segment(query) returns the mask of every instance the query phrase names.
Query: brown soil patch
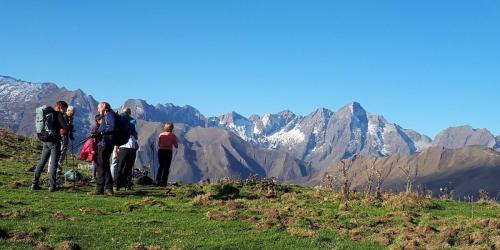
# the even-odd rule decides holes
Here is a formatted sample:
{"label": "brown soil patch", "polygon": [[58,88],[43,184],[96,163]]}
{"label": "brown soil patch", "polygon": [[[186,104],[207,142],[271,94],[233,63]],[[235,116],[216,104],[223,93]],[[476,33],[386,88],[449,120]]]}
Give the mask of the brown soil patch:
{"label": "brown soil patch", "polygon": [[69,241],[65,241],[61,243],[60,247],[56,248],[59,250],[81,250],[81,247],[77,244],[75,242]]}

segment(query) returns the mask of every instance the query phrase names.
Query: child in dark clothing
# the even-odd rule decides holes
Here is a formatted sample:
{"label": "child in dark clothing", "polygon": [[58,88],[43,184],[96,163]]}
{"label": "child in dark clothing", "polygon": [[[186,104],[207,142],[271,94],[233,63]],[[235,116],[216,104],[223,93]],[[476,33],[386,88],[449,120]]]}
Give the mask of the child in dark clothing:
{"label": "child in dark clothing", "polygon": [[[92,163],[92,178],[95,182],[96,175],[97,161],[97,154],[98,140],[94,139],[96,138],[90,138],[93,139],[92,148],[92,156],[93,154]],[[103,118],[101,115],[96,115],[95,118],[95,126],[91,129],[92,134],[95,134],[99,128]]]}

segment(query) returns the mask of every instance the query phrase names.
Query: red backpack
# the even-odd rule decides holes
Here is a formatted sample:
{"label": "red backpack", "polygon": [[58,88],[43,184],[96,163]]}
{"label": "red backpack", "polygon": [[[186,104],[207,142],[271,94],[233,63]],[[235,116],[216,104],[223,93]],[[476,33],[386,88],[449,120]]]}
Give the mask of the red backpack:
{"label": "red backpack", "polygon": [[80,153],[80,159],[88,162],[92,162],[94,158],[94,155],[92,154],[94,142],[96,140],[93,138],[89,138],[84,144]]}

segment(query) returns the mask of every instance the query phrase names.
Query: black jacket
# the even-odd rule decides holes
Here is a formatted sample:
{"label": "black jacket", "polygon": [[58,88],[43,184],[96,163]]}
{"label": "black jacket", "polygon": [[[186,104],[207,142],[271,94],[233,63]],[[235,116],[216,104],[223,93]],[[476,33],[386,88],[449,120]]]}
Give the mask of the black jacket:
{"label": "black jacket", "polygon": [[60,134],[60,130],[62,129],[67,131],[68,130],[68,126],[64,118],[64,115],[60,112],[54,110],[53,112],[54,116],[54,122],[53,127],[56,133],[56,138],[59,140],[63,139],[62,138]]}

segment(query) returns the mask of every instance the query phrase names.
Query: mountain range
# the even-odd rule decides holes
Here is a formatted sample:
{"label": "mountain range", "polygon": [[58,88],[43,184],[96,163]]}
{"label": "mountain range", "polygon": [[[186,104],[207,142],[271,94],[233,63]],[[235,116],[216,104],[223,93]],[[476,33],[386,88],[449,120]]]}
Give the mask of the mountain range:
{"label": "mountain range", "polygon": [[[255,115],[245,117],[235,112],[231,112],[215,117],[207,117],[192,106],[177,106],[171,103],[152,105],[143,100],[129,99],[121,106],[131,108],[133,116],[138,119],[139,143],[141,147],[138,153],[137,167],[151,167],[153,175],[157,164],[155,153],[156,139],[166,121],[174,122],[181,144],[173,160],[172,181],[196,182],[208,178],[222,178],[227,176],[243,178],[256,174],[262,176],[275,177],[283,181],[314,184],[319,184],[319,175],[324,174],[341,160],[357,155],[382,158],[393,157],[423,157],[431,150],[450,150],[459,154],[466,150],[474,150],[472,146],[484,146],[493,150],[500,150],[500,136],[495,136],[486,129],[475,129],[469,126],[451,127],[439,133],[434,139],[386,120],[383,116],[369,113],[357,102],[350,103],[336,111],[320,108],[305,116],[298,115],[288,110],[273,114]],[[81,89],[73,91],[62,88],[53,83],[32,83],[5,76],[0,76],[0,127],[7,128],[19,134],[32,136],[34,132],[35,107],[42,105],[52,105],[58,100],[64,100],[76,108],[76,140],[85,138],[90,131],[98,102],[90,95],[85,94]],[[491,191],[498,192],[500,184],[491,184]],[[436,164],[434,173],[439,173],[440,164]],[[484,154],[486,158],[493,157],[489,154]],[[467,166],[472,169],[479,166]],[[447,167],[454,169],[452,164]],[[493,165],[498,169],[500,165]]]}

